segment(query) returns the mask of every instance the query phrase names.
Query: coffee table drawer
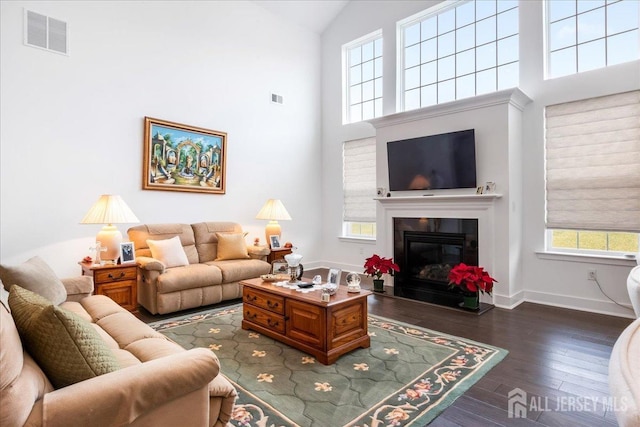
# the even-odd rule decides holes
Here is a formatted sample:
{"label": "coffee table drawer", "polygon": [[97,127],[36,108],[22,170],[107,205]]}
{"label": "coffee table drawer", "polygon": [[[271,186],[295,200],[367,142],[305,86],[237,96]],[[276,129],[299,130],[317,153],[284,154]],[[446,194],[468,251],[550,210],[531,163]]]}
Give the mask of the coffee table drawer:
{"label": "coffee table drawer", "polygon": [[243,290],[243,301],[254,306],[259,307],[274,313],[284,315],[285,307],[284,298],[276,295],[262,292],[261,291],[244,287]]}
{"label": "coffee table drawer", "polygon": [[285,323],[284,316],[275,315],[275,314],[269,311],[261,309],[257,307],[249,305],[244,305],[243,310],[243,316],[244,320],[260,325],[282,334],[285,332]]}

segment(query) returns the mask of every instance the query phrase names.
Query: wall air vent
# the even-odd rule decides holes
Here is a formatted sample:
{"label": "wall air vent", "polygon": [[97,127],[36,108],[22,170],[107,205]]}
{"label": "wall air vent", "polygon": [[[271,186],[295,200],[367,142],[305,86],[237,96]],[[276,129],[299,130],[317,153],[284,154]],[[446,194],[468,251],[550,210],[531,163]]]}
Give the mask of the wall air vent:
{"label": "wall air vent", "polygon": [[274,103],[279,104],[283,104],[283,96],[272,93],[271,96],[271,102]]}
{"label": "wall air vent", "polygon": [[44,49],[50,51],[67,55],[68,53],[68,34],[67,23],[56,19],[27,10],[25,10],[24,19],[24,41],[25,45]]}

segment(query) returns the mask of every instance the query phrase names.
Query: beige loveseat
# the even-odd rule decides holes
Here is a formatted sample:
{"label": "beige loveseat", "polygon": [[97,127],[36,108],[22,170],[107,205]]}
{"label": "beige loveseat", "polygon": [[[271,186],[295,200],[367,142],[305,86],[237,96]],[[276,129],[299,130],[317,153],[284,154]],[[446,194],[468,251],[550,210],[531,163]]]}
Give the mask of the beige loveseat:
{"label": "beige loveseat", "polygon": [[[237,394],[233,386],[219,372],[219,361],[213,352],[204,348],[186,350],[137,319],[129,312],[105,296],[87,296],[93,289],[92,279],[86,276],[80,279],[62,282],[68,293],[66,301],[56,305],[36,294],[14,286],[9,297],[14,311],[9,313],[6,292],[0,281],[0,293],[4,294],[0,306],[0,426],[81,426],[104,427],[132,425],[149,427],[186,425],[224,427],[230,419]],[[51,361],[42,357],[59,356],[66,371],[80,370],[77,363],[70,365],[65,353],[58,350],[49,352],[54,354],[29,354],[25,342],[33,346],[27,335],[19,335],[17,324],[25,325],[18,312],[21,294],[28,294],[44,300],[54,312],[79,321],[100,341],[111,350],[109,357],[115,357],[116,367],[112,371],[87,378],[69,385],[54,387],[56,377],[46,375],[45,370],[50,373]]]}
{"label": "beige loveseat", "polygon": [[[137,295],[139,304],[153,314],[163,314],[217,303],[222,301],[240,298],[242,293],[239,281],[270,273],[271,267],[265,260],[269,252],[268,248],[260,246],[248,246],[244,240],[245,236],[240,225],[232,222],[203,222],[194,224],[169,223],[165,224],[144,224],[133,227],[128,230],[129,239],[134,243],[138,267],[138,282]],[[177,238],[180,245],[170,245],[169,240]],[[154,249],[162,255],[153,256]]]}

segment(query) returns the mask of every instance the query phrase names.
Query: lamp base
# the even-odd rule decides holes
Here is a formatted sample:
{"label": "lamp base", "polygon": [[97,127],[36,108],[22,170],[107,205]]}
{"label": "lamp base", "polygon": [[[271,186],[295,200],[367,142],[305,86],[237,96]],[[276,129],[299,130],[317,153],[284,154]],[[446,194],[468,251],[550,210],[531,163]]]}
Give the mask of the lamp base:
{"label": "lamp base", "polygon": [[110,224],[104,226],[96,236],[96,241],[99,242],[103,251],[99,256],[103,264],[116,264],[119,257],[120,249],[120,245],[122,242],[122,234],[116,227]]}
{"label": "lamp base", "polygon": [[271,243],[270,236],[274,235],[278,236],[278,241],[280,241],[281,233],[281,228],[277,221],[271,220],[273,221],[269,221],[265,229],[265,233],[266,241],[269,247],[271,248]]}

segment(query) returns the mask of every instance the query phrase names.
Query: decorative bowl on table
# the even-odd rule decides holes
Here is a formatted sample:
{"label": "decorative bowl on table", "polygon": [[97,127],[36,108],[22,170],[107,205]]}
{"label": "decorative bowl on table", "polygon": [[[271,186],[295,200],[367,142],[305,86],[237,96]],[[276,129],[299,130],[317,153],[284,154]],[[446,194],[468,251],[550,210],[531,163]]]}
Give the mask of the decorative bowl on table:
{"label": "decorative bowl on table", "polygon": [[323,291],[329,293],[329,295],[333,295],[337,292],[338,288],[338,284],[328,283],[322,286]]}

